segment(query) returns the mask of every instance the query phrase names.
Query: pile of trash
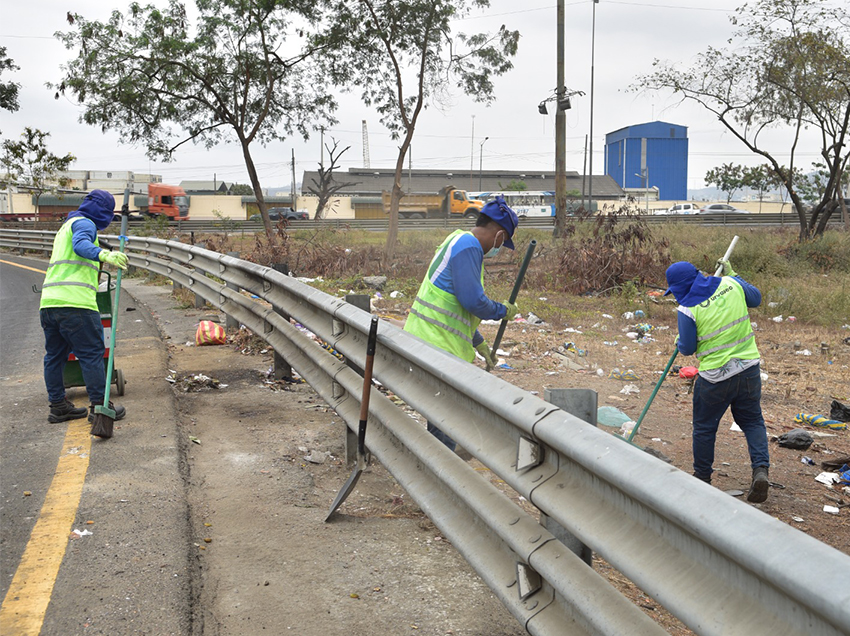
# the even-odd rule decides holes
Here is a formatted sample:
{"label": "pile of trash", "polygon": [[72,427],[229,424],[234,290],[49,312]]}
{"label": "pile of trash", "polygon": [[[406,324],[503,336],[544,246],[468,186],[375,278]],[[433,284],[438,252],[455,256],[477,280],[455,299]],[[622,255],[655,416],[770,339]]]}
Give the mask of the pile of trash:
{"label": "pile of trash", "polygon": [[169,370],[169,374],[166,378],[167,381],[184,392],[199,392],[214,389],[220,389],[225,388],[229,385],[221,383],[216,379],[200,373],[188,375],[182,378],[179,377],[176,371]]}

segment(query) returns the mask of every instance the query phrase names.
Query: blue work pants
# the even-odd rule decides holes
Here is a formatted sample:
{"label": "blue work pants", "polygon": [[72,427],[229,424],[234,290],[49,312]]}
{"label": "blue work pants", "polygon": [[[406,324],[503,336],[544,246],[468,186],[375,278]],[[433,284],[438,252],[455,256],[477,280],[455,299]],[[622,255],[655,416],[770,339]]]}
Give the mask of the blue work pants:
{"label": "blue work pants", "polygon": [[103,404],[106,379],[104,363],[105,344],[104,339],[104,332],[99,312],[75,307],[53,307],[40,309],[40,319],[45,338],[44,377],[50,403],[57,403],[65,400],[65,391],[63,373],[69,352],[73,352],[79,361],[88,396],[92,404]]}
{"label": "blue work pants", "polygon": [[760,365],[755,365],[731,377],[716,383],[711,383],[698,376],[695,384],[693,398],[693,439],[694,475],[704,480],[710,478],[714,459],[716,435],[720,421],[727,409],[731,407],[732,416],[746,437],[752,468],[769,466],[769,455],[766,429],[760,405],[761,393]]}

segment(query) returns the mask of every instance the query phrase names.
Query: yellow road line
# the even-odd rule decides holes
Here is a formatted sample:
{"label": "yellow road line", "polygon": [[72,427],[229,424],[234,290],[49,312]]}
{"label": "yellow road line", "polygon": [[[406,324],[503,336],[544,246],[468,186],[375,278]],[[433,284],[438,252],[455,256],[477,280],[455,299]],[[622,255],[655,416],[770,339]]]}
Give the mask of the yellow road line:
{"label": "yellow road line", "polygon": [[0,258],[0,263],[2,263],[29,270],[40,273],[46,273],[46,270],[43,270],[23,265],[9,261],[4,260]]}
{"label": "yellow road line", "polygon": [[4,636],[37,636],[40,631],[77,512],[88,466],[91,447],[90,424],[83,418],[69,422],[56,470],[37,521],[0,610],[0,623]]}

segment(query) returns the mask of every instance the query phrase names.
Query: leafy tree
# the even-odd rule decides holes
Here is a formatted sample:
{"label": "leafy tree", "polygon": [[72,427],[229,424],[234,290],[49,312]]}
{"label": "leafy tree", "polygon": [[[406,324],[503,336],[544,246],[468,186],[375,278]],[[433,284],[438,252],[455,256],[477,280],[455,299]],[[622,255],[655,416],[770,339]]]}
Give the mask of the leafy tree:
{"label": "leafy tree", "polygon": [[252,187],[248,185],[244,184],[240,184],[234,183],[229,190],[229,195],[248,196],[253,195],[254,191]]}
{"label": "leafy tree", "polygon": [[[655,62],[656,71],[638,80],[636,86],[669,90],[699,104],[717,116],[718,120],[751,151],[765,158],[772,171],[787,190],[797,210],[800,226],[799,241],[822,234],[831,215],[840,205],[840,184],[850,156],[848,137],[850,125],[850,19],[846,6],[826,0],[755,0],[740,7],[732,19],[736,31],[728,50],[709,47],[690,69],[680,70],[672,65]],[[795,179],[795,157],[802,129],[814,129],[820,136],[820,154],[827,168],[828,178],[821,198],[807,217]],[[778,128],[788,133],[787,146],[782,152],[791,156],[787,166],[778,163],[777,152],[762,139],[761,133],[767,128]]]}
{"label": "leafy tree", "polygon": [[705,177],[706,184],[717,188],[726,194],[727,198],[727,205],[732,199],[735,192],[744,186],[744,167],[740,165],[736,165],[729,163],[708,170]]}
{"label": "leafy tree", "polygon": [[781,185],[777,179],[775,174],[769,165],[764,164],[752,167],[743,167],[742,185],[758,192],[759,204],[759,212],[761,212],[763,199],[766,192],[775,188]]}
{"label": "leafy tree", "polygon": [[393,257],[398,237],[398,210],[402,192],[401,181],[405,158],[411,144],[420,115],[427,105],[446,103],[452,87],[456,87],[475,101],[487,104],[495,100],[493,78],[512,69],[511,59],[517,52],[519,33],[502,26],[496,34],[452,35],[455,21],[467,15],[474,9],[487,8],[490,0],[323,0],[329,11],[324,32],[317,40],[317,45],[326,46],[323,57],[324,67],[334,83],[352,89],[359,89],[364,104],[377,108],[383,125],[389,129],[393,138],[402,140],[396,162],[386,249],[387,258]]}
{"label": "leafy tree", "polygon": [[338,141],[332,137],[332,147],[325,143],[325,147],[329,155],[330,163],[326,168],[323,162],[319,164],[318,172],[319,180],[311,179],[313,185],[308,186],[308,191],[318,198],[315,218],[320,219],[324,217],[325,212],[335,206],[338,200],[331,203],[331,199],[339,190],[356,184],[356,182],[336,182],[333,177],[334,172],[337,168],[337,162],[350,146],[338,151]]}
{"label": "leafy tree", "polygon": [[314,52],[303,29],[294,25],[319,19],[315,3],[308,0],[195,0],[195,25],[191,27],[186,6],[179,0],[169,0],[164,9],[132,2],[126,14],[114,10],[107,22],[89,21],[77,14],[68,14],[73,31],[55,34],[77,56],[63,66],[64,78],[57,88],[57,95],[70,91],[83,105],[82,122],[119,132],[126,143],[145,145],[149,157],[167,160],[186,142],[202,143],[207,149],[223,141],[238,141],[268,236],[274,236],[251,151],[254,141],[263,145],[299,132],[305,139],[316,122],[330,122],[335,102],[326,92],[324,79],[310,59]]}
{"label": "leafy tree", "polygon": [[[10,81],[6,82],[0,82],[0,108],[12,112],[16,112],[19,108],[18,96],[20,84]],[[6,51],[6,47],[0,47],[0,74],[7,71],[15,71],[20,69],[12,59],[7,56]]]}
{"label": "leafy tree", "polygon": [[62,157],[55,155],[47,149],[45,142],[50,133],[27,127],[21,135],[23,141],[4,140],[2,144],[3,153],[0,157],[0,164],[4,168],[6,181],[27,189],[34,193],[36,198],[36,211],[38,212],[40,198],[44,192],[55,192],[58,186],[67,185],[68,179],[58,174],[67,170],[76,157],[69,153]]}
{"label": "leafy tree", "polygon": [[500,188],[505,191],[524,191],[528,190],[526,182],[519,180],[511,180],[506,186],[502,186],[501,181],[499,184]]}

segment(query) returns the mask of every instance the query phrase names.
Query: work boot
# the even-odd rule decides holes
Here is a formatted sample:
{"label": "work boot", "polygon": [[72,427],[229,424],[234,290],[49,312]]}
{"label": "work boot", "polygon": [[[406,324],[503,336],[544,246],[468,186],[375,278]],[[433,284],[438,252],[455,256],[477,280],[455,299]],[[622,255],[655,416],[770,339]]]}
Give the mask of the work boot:
{"label": "work boot", "polygon": [[77,407],[66,398],[62,401],[57,403],[50,403],[50,411],[48,417],[48,421],[52,423],[58,423],[70,420],[78,419],[86,416],[87,411],[86,407]]}
{"label": "work boot", "polygon": [[[123,419],[126,413],[125,407],[121,406],[115,406],[110,400],[109,404],[109,408],[115,412],[114,422]],[[98,404],[91,404],[90,411],[89,410],[88,420],[91,424],[93,421],[95,413],[95,407],[103,405],[100,403]]]}
{"label": "work boot", "polygon": [[752,483],[747,496],[747,501],[754,503],[762,503],[767,500],[769,486],[768,473],[768,467],[762,466],[753,469],[753,474]]}
{"label": "work boot", "polygon": [[711,476],[705,477],[700,476],[693,472],[693,476],[702,481],[710,485],[711,483]]}

